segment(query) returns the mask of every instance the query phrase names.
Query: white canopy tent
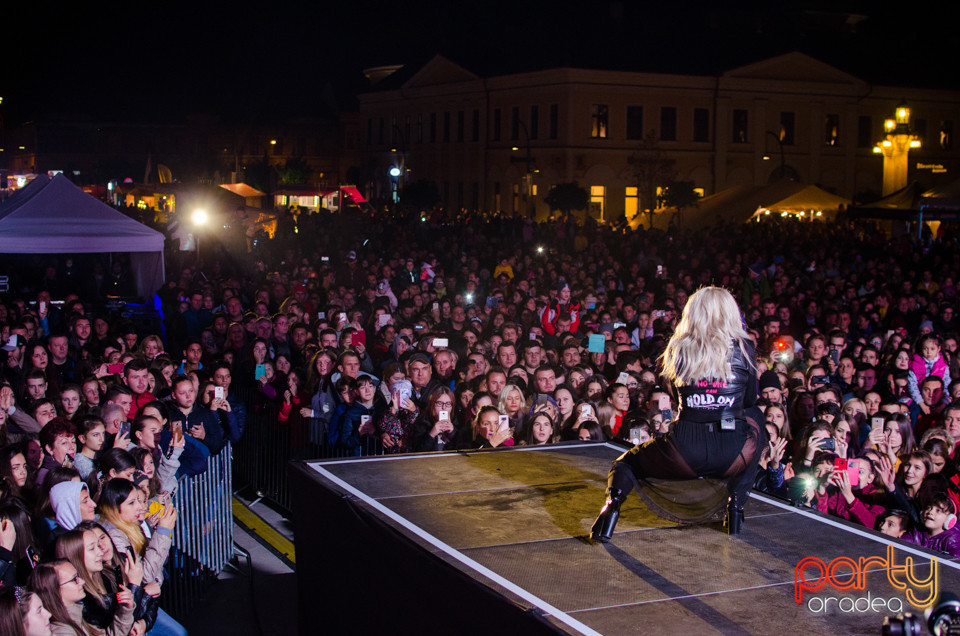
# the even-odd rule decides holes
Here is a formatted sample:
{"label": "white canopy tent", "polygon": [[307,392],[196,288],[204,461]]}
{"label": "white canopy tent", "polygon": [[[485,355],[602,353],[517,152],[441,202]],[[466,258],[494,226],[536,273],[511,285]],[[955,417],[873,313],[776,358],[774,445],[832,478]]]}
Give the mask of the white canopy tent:
{"label": "white canopy tent", "polygon": [[34,254],[83,253],[106,253],[129,252],[131,257],[131,270],[139,295],[149,299],[164,283],[164,235],[132,219],[81,190],[61,174],[52,177],[39,177],[0,204],[0,253]]}

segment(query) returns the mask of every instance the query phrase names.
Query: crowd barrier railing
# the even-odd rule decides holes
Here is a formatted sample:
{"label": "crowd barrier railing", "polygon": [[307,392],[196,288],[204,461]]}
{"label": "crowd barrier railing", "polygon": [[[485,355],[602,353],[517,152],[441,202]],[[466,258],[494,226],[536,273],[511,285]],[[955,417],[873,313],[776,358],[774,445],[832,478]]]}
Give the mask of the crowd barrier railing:
{"label": "crowd barrier railing", "polygon": [[[247,420],[243,439],[236,445],[234,455],[234,483],[236,488],[249,490],[257,501],[264,499],[288,514],[292,508],[287,473],[287,465],[291,460],[306,459],[326,459],[346,456],[342,447],[332,447],[327,444],[326,433],[319,419],[293,417],[287,422],[279,422],[279,407],[274,403],[258,403],[255,391],[246,392],[240,391],[237,396],[247,405]],[[373,438],[362,438],[360,453],[364,455],[382,454],[382,449]]]}
{"label": "crowd barrier railing", "polygon": [[160,605],[175,618],[182,619],[198,604],[233,556],[232,471],[232,447],[228,444],[221,452],[209,458],[206,471],[201,474],[180,479],[173,503],[178,512],[178,519],[174,529],[165,585]]}

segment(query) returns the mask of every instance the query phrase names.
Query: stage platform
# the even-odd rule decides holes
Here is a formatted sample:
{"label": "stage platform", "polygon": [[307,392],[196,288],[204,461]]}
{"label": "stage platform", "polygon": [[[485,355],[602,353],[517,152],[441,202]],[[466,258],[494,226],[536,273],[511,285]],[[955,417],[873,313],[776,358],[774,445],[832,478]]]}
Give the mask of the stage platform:
{"label": "stage platform", "polygon": [[[930,553],[830,517],[755,493],[748,502],[743,533],[728,537],[719,526],[678,526],[652,515],[635,493],[624,506],[616,533],[609,545],[595,544],[585,538],[603,500],[608,466],[624,449],[612,444],[575,444],[461,453],[441,453],[293,463],[291,470],[300,608],[300,633],[359,633],[363,629],[385,629],[389,633],[488,633],[522,628],[527,633],[625,634],[654,632],[696,634],[877,634],[888,611],[877,600],[921,614],[889,580],[883,564],[867,567],[863,590],[839,589],[828,581],[818,590],[804,590],[801,604],[795,601],[795,570],[803,558],[815,557],[827,565],[836,558],[885,557],[893,544],[896,566],[911,556],[915,578],[929,577]],[[960,592],[960,564],[937,557],[939,590]],[[821,572],[810,561],[803,577],[811,587]],[[835,569],[837,583],[849,582],[849,566]],[[929,593],[915,585],[919,597]]]}

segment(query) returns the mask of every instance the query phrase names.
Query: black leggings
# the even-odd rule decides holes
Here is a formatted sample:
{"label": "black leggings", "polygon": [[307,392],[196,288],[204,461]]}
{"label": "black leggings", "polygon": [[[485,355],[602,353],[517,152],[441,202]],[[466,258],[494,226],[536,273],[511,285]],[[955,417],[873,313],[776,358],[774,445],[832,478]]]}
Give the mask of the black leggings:
{"label": "black leggings", "polygon": [[746,419],[736,421],[736,430],[721,431],[719,423],[703,423],[678,420],[671,432],[633,448],[616,461],[610,471],[608,482],[610,488],[630,493],[636,480],[653,479],[681,480],[708,477],[726,480],[728,491],[741,502],[745,501],[756,475],[760,454],[766,442],[766,428],[759,423],[764,420],[758,410],[749,409]]}

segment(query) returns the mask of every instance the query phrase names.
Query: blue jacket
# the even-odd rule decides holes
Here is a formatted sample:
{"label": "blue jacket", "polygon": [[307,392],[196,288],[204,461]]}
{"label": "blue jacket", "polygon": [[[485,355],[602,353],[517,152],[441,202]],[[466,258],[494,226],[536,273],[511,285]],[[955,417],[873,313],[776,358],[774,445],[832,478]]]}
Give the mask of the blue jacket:
{"label": "blue jacket", "polygon": [[224,429],[219,416],[214,412],[202,406],[195,405],[189,416],[185,416],[174,403],[170,403],[170,422],[178,421],[182,422],[185,437],[192,439],[187,433],[190,428],[194,426],[202,425],[206,435],[202,441],[212,455],[218,454],[226,444]]}

